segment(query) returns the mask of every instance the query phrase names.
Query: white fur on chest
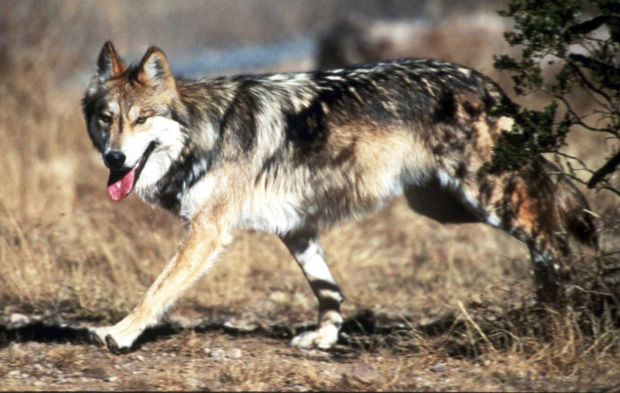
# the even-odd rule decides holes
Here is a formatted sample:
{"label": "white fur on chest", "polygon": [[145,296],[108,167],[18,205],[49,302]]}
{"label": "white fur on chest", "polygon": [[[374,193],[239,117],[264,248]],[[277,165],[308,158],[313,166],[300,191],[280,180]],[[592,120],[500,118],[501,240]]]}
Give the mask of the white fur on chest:
{"label": "white fur on chest", "polygon": [[215,176],[207,174],[189,189],[184,194],[180,199],[181,203],[179,214],[182,218],[190,219],[207,204],[209,199],[212,197],[217,183]]}
{"label": "white fur on chest", "polygon": [[246,229],[258,230],[274,234],[284,234],[302,226],[304,221],[304,215],[301,204],[298,197],[291,195],[269,197],[263,194],[254,196],[251,201],[248,201],[242,210],[238,222],[238,227]]}

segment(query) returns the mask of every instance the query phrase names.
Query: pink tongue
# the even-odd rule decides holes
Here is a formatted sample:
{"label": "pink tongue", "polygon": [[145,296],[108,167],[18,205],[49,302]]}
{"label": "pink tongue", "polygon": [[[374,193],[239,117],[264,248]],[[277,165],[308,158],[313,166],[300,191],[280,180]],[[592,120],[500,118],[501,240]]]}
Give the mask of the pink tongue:
{"label": "pink tongue", "polygon": [[108,185],[107,190],[112,200],[119,201],[126,197],[132,190],[134,185],[136,168],[134,167],[128,172],[119,180],[115,182]]}

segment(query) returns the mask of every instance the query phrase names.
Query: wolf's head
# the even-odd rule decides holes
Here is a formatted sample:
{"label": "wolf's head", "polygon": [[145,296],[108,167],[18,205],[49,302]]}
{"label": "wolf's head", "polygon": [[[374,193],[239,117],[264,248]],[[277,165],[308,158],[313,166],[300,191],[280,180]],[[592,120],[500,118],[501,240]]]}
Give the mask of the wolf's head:
{"label": "wolf's head", "polygon": [[185,138],[183,130],[185,111],[177,90],[175,79],[171,73],[166,57],[162,51],[154,47],[149,48],[137,66],[127,67],[123,61],[117,54],[111,42],[105,42],[98,59],[96,72],[90,83],[82,102],[89,135],[95,146],[102,154],[104,163],[111,170],[107,188],[110,197],[116,201],[123,199],[135,188],[142,197],[147,197],[157,182],[165,173],[181,152]]}

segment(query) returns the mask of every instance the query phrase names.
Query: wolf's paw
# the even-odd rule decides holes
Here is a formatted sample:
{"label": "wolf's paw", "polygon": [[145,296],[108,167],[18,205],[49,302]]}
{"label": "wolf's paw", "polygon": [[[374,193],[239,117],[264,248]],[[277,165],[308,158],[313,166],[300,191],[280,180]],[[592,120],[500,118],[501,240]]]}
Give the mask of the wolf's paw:
{"label": "wolf's paw", "polygon": [[105,346],[105,335],[107,334],[106,329],[107,328],[102,327],[98,327],[96,328],[89,328],[88,331],[88,338],[90,342],[90,343],[94,344],[99,347],[101,347]]}
{"label": "wolf's paw", "polygon": [[114,332],[114,327],[96,327],[89,329],[90,341],[100,347],[106,346],[112,353],[119,354],[128,352],[131,348],[134,341],[134,337],[123,336]]}
{"label": "wolf's paw", "polygon": [[129,352],[131,348],[133,341],[128,344],[122,345],[118,343],[117,342],[109,333],[107,336],[106,334],[105,341],[107,346],[110,351],[115,354],[121,354]]}
{"label": "wolf's paw", "polygon": [[293,338],[290,344],[300,348],[317,348],[326,350],[332,347],[338,340],[338,336],[339,328],[333,325],[325,326],[317,330],[305,332],[298,335]]}

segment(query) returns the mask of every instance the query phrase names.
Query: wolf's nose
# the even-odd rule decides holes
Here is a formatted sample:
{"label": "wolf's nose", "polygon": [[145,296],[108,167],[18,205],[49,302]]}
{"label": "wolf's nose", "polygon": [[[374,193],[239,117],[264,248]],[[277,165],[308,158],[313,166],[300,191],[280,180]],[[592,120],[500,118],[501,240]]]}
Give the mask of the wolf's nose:
{"label": "wolf's nose", "polygon": [[113,170],[117,170],[122,169],[124,163],[126,158],[124,154],[120,151],[114,150],[109,152],[104,155],[104,161],[107,167]]}

